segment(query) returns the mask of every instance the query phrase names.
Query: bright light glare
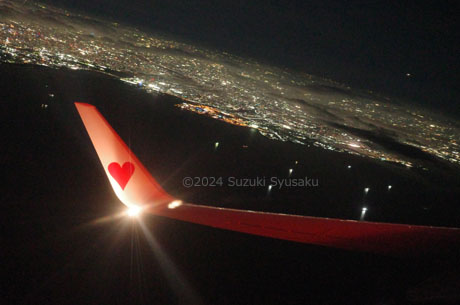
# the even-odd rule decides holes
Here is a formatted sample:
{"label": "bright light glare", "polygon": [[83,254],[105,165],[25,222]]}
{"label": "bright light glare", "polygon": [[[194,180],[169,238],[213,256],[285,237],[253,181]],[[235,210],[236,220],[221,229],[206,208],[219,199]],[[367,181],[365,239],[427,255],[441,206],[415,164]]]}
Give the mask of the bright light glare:
{"label": "bright light glare", "polygon": [[175,200],[168,204],[168,208],[171,209],[177,208],[178,207],[182,205],[182,201],[179,200]]}
{"label": "bright light glare", "polygon": [[140,208],[142,207],[136,206],[132,206],[130,207],[129,207],[127,211],[127,215],[130,217],[136,217],[140,214],[142,209]]}

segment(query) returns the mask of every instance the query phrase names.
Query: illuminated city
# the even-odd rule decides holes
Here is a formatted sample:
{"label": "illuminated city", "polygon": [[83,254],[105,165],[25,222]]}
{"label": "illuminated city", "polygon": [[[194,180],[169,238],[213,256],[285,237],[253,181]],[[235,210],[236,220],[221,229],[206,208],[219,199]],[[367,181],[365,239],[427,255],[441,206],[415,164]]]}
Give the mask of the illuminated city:
{"label": "illuminated city", "polygon": [[9,1],[2,1],[0,8],[5,12],[0,19],[1,61],[9,63],[23,63],[41,65],[56,68],[64,67],[76,70],[80,69],[93,70],[109,74],[153,94],[168,94],[176,96],[185,102],[178,107],[233,124],[256,129],[262,134],[272,139],[319,147],[401,164],[409,167],[422,165],[415,159],[388,149],[373,140],[374,136],[382,136],[401,145],[406,145],[455,164],[460,164],[460,128],[455,122],[422,110],[416,110],[369,92],[361,92],[339,83],[305,74],[263,65],[222,52],[213,51],[140,31],[117,23],[101,21],[59,9],[31,3],[25,6]]}

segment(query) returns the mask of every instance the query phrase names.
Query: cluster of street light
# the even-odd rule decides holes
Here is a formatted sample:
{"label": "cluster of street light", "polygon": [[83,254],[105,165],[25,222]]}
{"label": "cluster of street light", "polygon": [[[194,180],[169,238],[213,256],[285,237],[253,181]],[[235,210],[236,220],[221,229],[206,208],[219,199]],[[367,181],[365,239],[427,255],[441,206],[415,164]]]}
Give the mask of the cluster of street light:
{"label": "cluster of street light", "polygon": [[[100,20],[89,25],[90,18],[59,9],[31,3],[23,4],[11,1],[5,1],[1,4],[3,11],[14,10],[15,15],[0,17],[0,61],[90,70],[107,73],[149,92],[171,94],[183,100],[182,109],[189,110],[231,123],[257,129],[262,134],[273,139],[318,147],[402,164],[410,167],[417,164],[415,159],[389,150],[367,138],[358,135],[349,130],[384,131],[399,143],[411,146],[450,162],[460,164],[460,129],[457,123],[434,116],[417,109],[394,104],[390,99],[378,97],[370,92],[359,92],[339,83],[306,74],[269,66],[221,52],[200,48],[161,36],[144,33],[136,29]],[[50,16],[57,22],[50,25]]]}

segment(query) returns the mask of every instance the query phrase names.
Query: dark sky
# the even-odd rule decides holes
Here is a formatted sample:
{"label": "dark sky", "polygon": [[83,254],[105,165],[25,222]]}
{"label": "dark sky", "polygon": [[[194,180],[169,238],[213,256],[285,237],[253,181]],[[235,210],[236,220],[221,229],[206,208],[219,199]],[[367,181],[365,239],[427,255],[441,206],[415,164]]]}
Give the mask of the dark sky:
{"label": "dark sky", "polygon": [[306,1],[254,0],[250,1],[218,0],[207,1],[189,0],[150,1],[146,0],[94,0],[90,1],[72,0],[46,0],[46,2],[110,18],[151,30],[171,33],[188,40],[264,61],[331,78],[360,88],[371,89],[398,97],[404,97],[445,111],[458,112],[460,95],[457,86],[459,82],[457,56],[460,52],[457,18],[459,11],[458,1]]}

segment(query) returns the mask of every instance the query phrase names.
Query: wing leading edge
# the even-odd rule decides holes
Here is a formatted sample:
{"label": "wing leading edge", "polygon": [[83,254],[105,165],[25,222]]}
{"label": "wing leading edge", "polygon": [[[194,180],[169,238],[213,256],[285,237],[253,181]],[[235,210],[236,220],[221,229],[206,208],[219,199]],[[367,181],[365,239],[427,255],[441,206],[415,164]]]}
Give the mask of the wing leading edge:
{"label": "wing leading edge", "polygon": [[203,206],[182,202],[164,191],[94,106],[83,103],[75,103],[77,109],[98,155],[103,167],[114,190],[121,202],[128,206],[141,206],[144,210],[156,215],[193,223],[251,234],[292,241],[351,250],[393,255],[417,255],[435,250],[456,249],[460,244],[460,229],[358,221],[293,215],[271,213]]}

